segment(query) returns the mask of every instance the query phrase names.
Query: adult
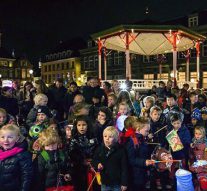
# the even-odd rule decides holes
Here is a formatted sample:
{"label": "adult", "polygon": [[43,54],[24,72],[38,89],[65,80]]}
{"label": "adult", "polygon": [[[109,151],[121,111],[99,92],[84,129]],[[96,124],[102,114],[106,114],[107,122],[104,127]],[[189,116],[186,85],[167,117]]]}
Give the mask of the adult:
{"label": "adult", "polygon": [[51,94],[53,99],[50,107],[52,108],[50,109],[54,109],[58,112],[57,113],[56,119],[60,122],[64,120],[64,100],[67,90],[63,85],[63,79],[60,78],[56,80],[55,85],[50,88],[52,89],[49,89],[49,90]]}
{"label": "adult", "polygon": [[98,79],[94,77],[90,79],[89,84],[90,85],[85,85],[87,86],[83,87],[83,95],[85,99],[85,102],[89,104],[93,104],[92,99],[94,96],[98,96],[99,99],[102,100],[103,103],[103,97],[105,101],[107,98],[107,97],[103,89],[101,89],[98,83]]}
{"label": "adult", "polygon": [[118,80],[113,80],[112,83],[112,92],[117,96],[118,96],[120,91],[121,91],[120,86]]}
{"label": "adult", "polygon": [[73,81],[74,82],[70,82],[69,87],[69,89],[65,96],[64,100],[64,104],[65,118],[67,118],[69,113],[70,108],[73,104],[73,101],[76,95],[81,94],[81,92],[79,91],[77,83]]}

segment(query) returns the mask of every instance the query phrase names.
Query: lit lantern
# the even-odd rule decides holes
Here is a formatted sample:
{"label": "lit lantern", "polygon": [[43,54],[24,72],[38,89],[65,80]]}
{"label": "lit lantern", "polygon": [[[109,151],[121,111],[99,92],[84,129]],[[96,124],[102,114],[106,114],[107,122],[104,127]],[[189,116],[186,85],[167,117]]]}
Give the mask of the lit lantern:
{"label": "lit lantern", "polygon": [[177,186],[177,191],[194,191],[194,189],[192,181],[192,173],[186,170],[180,169],[179,168],[176,172]]}

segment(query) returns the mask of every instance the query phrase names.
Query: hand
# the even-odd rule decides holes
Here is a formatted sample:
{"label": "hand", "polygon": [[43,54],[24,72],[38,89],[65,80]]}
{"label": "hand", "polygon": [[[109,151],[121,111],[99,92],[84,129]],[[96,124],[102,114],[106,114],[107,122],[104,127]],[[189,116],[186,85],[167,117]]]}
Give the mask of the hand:
{"label": "hand", "polygon": [[98,165],[98,170],[103,170],[103,166],[100,162]]}
{"label": "hand", "polygon": [[152,133],[151,132],[148,136],[149,139],[152,139],[154,137]]}
{"label": "hand", "polygon": [[127,190],[127,186],[121,186],[121,191],[126,191]]}
{"label": "hand", "polygon": [[71,180],[71,178],[70,174],[65,174],[64,177],[64,179],[66,182]]}
{"label": "hand", "polygon": [[146,166],[154,165],[155,163],[155,161],[153,160],[146,160]]}
{"label": "hand", "polygon": [[40,151],[41,148],[39,143],[37,139],[33,144],[32,147],[34,151]]}

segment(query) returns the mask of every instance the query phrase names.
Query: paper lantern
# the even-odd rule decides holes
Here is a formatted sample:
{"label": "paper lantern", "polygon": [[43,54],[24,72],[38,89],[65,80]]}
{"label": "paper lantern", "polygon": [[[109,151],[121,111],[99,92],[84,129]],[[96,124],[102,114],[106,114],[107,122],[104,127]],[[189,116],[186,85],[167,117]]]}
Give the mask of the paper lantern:
{"label": "paper lantern", "polygon": [[177,184],[177,191],[194,191],[194,189],[192,181],[192,173],[186,170],[180,169],[178,169],[175,174],[176,174]]}

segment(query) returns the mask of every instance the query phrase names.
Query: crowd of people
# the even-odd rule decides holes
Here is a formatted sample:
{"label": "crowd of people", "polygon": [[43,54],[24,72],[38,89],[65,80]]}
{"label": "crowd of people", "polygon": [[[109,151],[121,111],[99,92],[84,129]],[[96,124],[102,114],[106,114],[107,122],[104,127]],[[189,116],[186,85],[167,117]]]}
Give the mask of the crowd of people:
{"label": "crowd of people", "polygon": [[89,191],[115,191],[176,190],[176,184],[175,171],[180,168],[193,172],[193,182],[196,189],[202,188],[200,180],[206,177],[205,168],[198,168],[194,165],[197,160],[207,160],[206,149],[207,145],[206,138],[207,116],[207,96],[203,90],[190,88],[188,84],[184,84],[182,89],[173,86],[171,79],[166,83],[160,81],[158,87],[154,86],[147,92],[132,91],[132,81],[126,80],[126,88],[122,90],[119,83],[116,79],[110,83],[106,81],[101,86],[97,78],[92,77],[87,80],[86,86],[78,87],[76,82],[70,82],[66,89],[62,79],[58,79],[48,88],[42,80],[37,80],[32,83],[27,81],[21,89],[17,81],[13,81],[12,87],[7,86],[1,87],[0,100],[0,191],[37,191],[54,190],[60,186],[62,190]]}

